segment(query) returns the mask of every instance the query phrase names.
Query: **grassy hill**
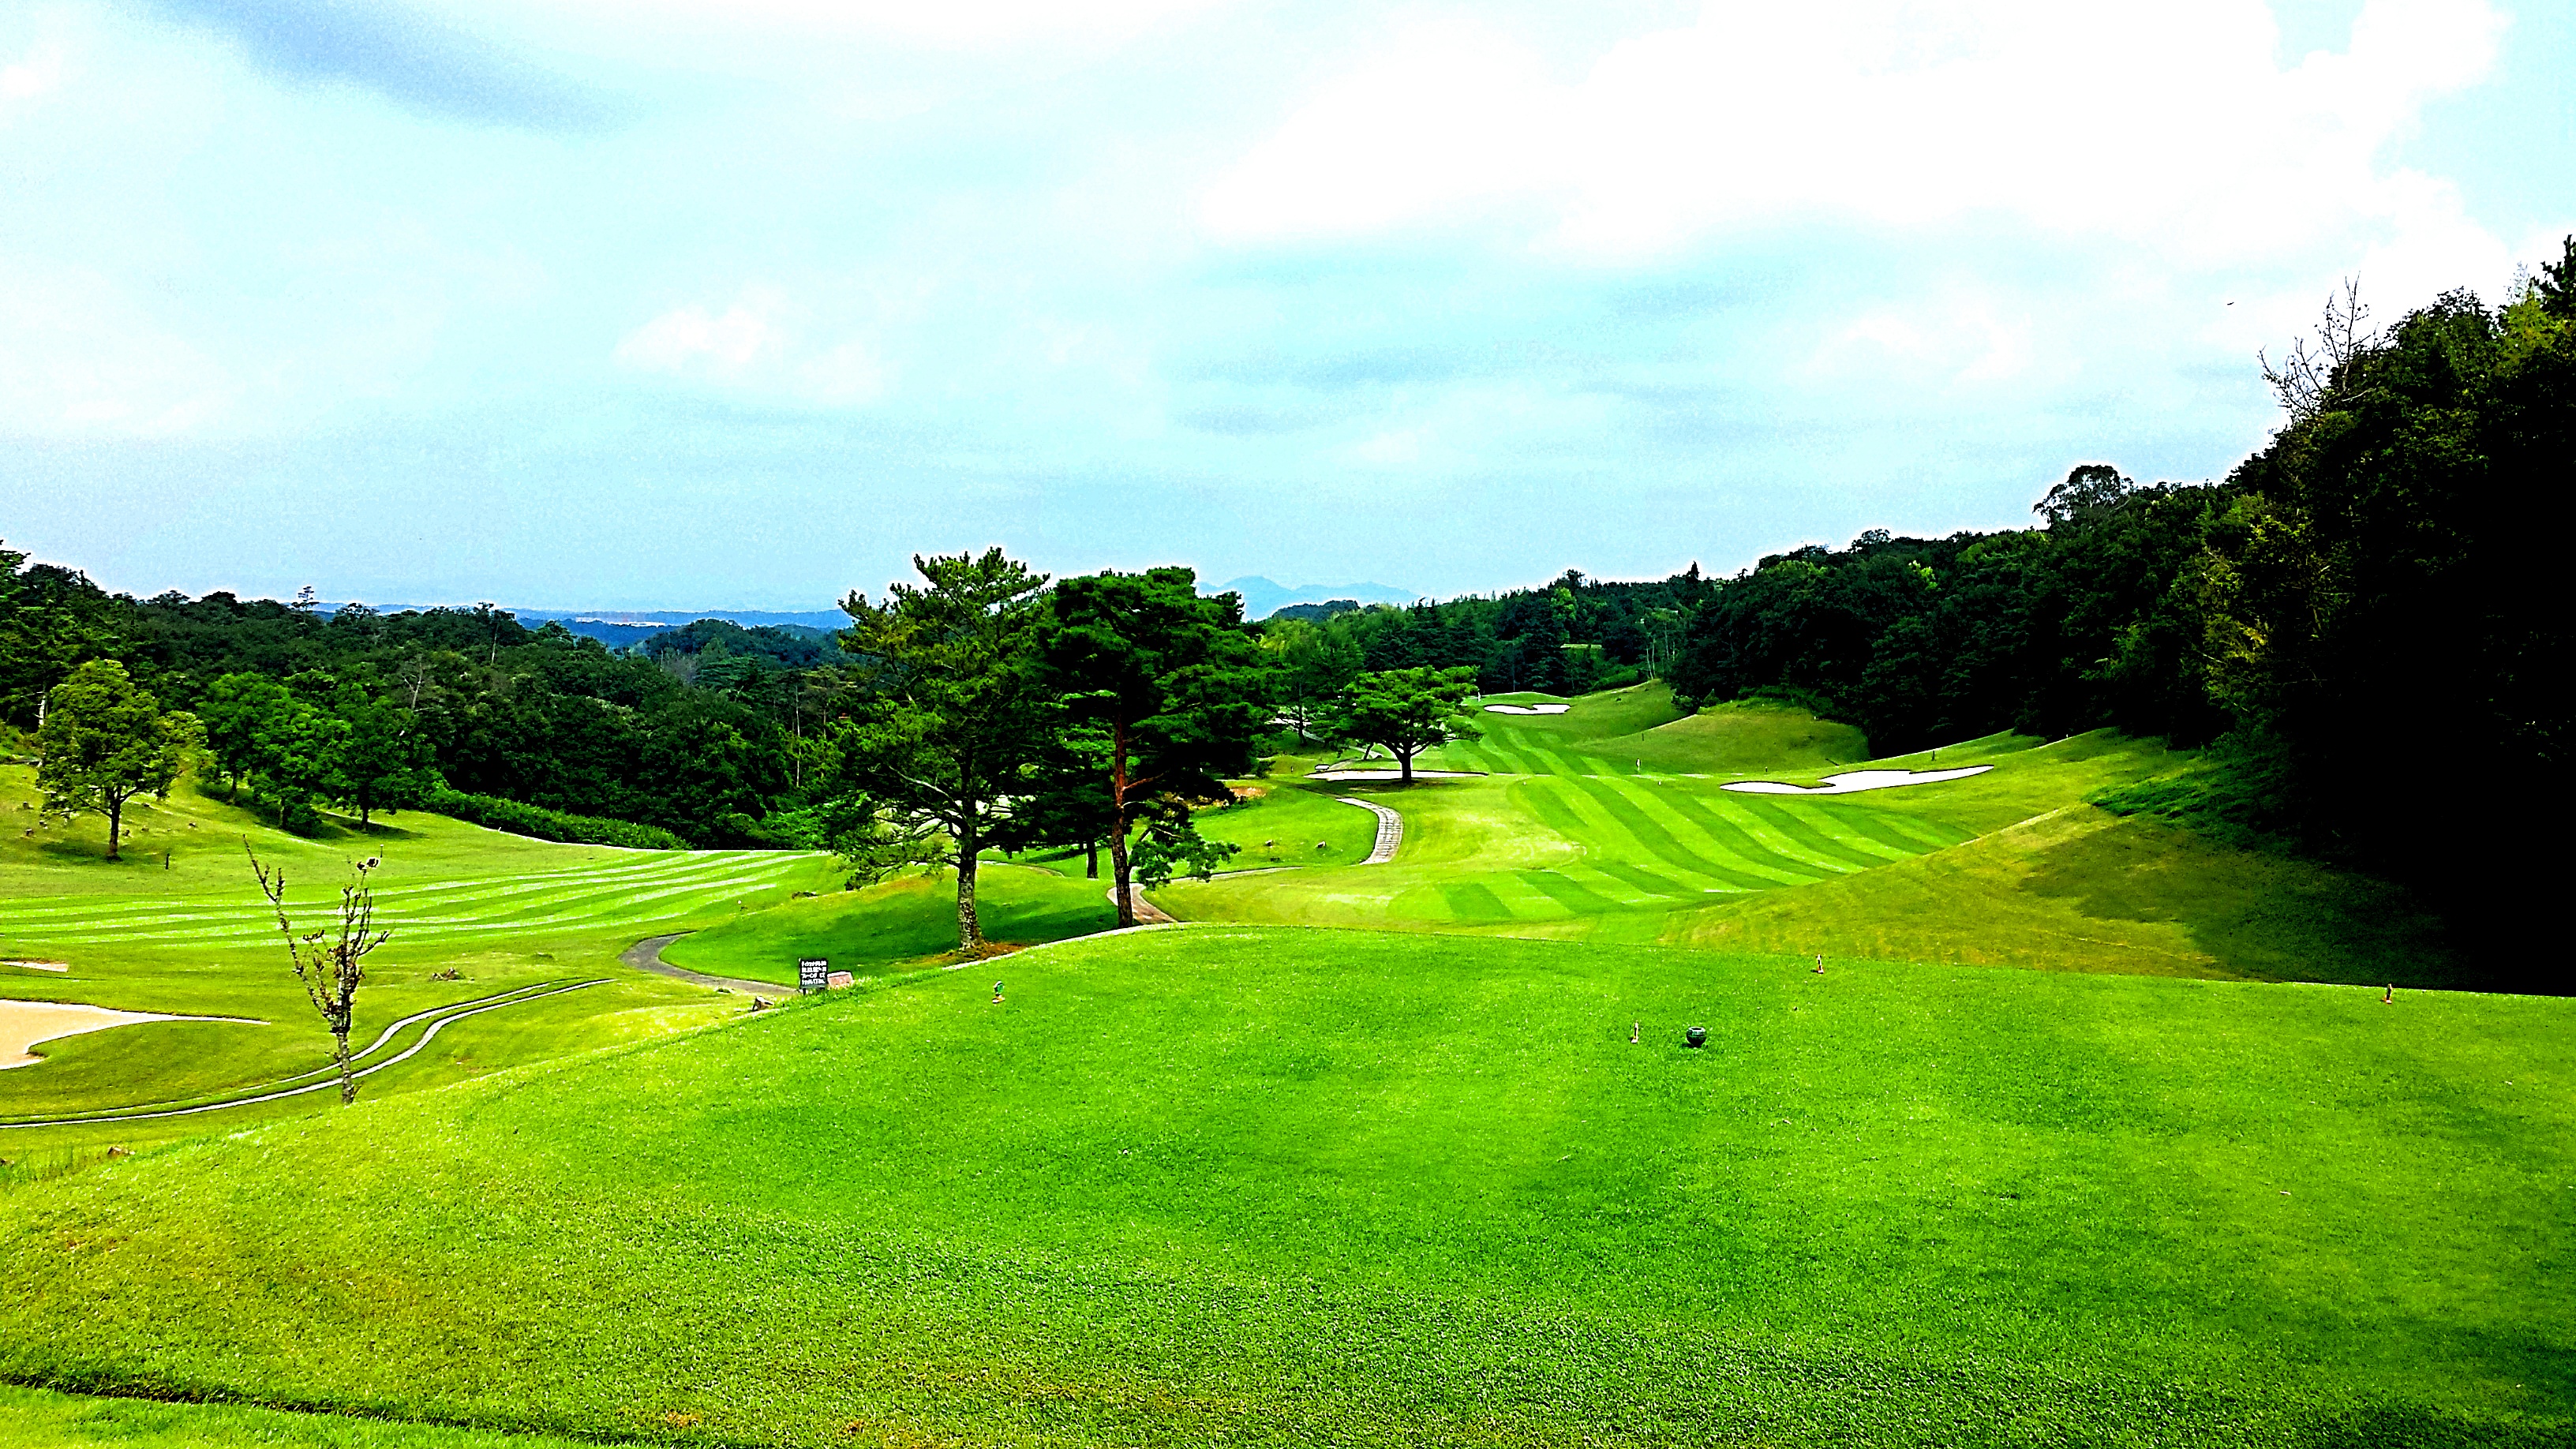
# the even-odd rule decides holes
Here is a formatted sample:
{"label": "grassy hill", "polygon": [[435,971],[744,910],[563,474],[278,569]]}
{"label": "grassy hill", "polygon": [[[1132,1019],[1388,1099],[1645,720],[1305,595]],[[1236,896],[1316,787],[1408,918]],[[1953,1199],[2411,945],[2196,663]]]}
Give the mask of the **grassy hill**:
{"label": "grassy hill", "polygon": [[2576,1298],[2563,1292],[2576,1195],[2576,1026],[2564,1001],[2200,982],[1887,965],[1814,973],[1793,958],[1346,932],[1206,927],[1081,942],[1014,960],[998,1007],[979,973],[928,973],[897,989],[806,1003],[720,1029],[249,1131],[10,1191],[0,1253],[0,1372],[23,1383],[294,1405],[497,1427],[732,1443],[1051,1443],[2540,1444],[2576,1433]]}
{"label": "grassy hill", "polygon": [[[277,832],[246,811],[183,786],[165,803],[133,811],[139,827],[125,862],[106,862],[96,821],[36,828],[29,769],[0,766],[0,815],[30,822],[0,840],[0,960],[50,962],[63,970],[0,965],[0,999],[82,1002],[138,1012],[254,1018],[255,1024],[174,1021],[129,1025],[41,1044],[42,1065],[0,1073],[0,1122],[158,1104],[199,1104],[294,1078],[327,1064],[329,1040],[286,963],[274,920],[251,877],[244,844],[289,872],[291,905],[316,924],[358,856],[376,855],[379,922],[392,928],[392,940],[368,960],[353,1041],[363,1046],[399,1020],[525,988],[600,982],[463,1019],[437,1033],[435,1049],[368,1079],[367,1092],[406,1089],[714,1020],[742,1003],[620,968],[616,954],[640,935],[736,917],[829,878],[822,857],[762,852],[647,852],[533,841],[415,811],[385,818],[365,832],[339,824],[310,839]],[[311,1097],[204,1118],[144,1119],[95,1127],[0,1131],[0,1159],[43,1161],[49,1149],[182,1135],[317,1106]],[[417,1041],[423,1021],[384,1054]]]}

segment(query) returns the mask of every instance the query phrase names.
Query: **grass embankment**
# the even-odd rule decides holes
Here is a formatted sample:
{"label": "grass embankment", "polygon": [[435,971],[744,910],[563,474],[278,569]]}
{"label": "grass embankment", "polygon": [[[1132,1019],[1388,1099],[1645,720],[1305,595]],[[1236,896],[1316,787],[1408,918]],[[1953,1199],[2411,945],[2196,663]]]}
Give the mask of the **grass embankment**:
{"label": "grass embankment", "polygon": [[[743,1443],[1086,1443],[2461,1444],[2566,1443],[2576,1421],[2576,1002],[2292,987],[1901,966],[1810,972],[1802,960],[1334,931],[1200,928],[1072,944],[1015,962],[1005,1005],[963,972],[801,1005],[730,1027],[202,1142],[0,1194],[0,1373],[53,1386],[257,1400],[496,1426]],[[1705,1052],[1677,1046],[1686,1024],[1710,1029]]]}
{"label": "grass embankment", "polygon": [[[392,940],[369,959],[353,1042],[365,1046],[388,1024],[418,1011],[539,983],[611,977],[611,983],[459,1021],[418,1057],[367,1080],[370,1093],[457,1079],[521,1061],[670,1031],[740,1007],[701,990],[623,972],[614,956],[641,934],[730,918],[824,877],[821,857],[759,852],[645,852],[534,841],[411,811],[364,830],[337,824],[311,840],[274,831],[248,812],[184,786],[166,803],[136,813],[142,827],[125,862],[104,862],[95,821],[0,837],[0,958],[64,963],[66,972],[0,966],[0,997],[86,1003],[139,1012],[250,1017],[269,1024],[174,1022],[124,1026],[43,1043],[41,1064],[0,1072],[0,1120],[207,1098],[296,1075],[327,1063],[328,1039],[286,964],[273,919],[250,876],[243,841],[288,872],[300,924],[320,924],[356,857],[382,855],[376,877],[379,923],[392,928]],[[39,1160],[64,1145],[134,1142],[234,1126],[267,1115],[312,1110],[311,1097],[207,1117],[0,1133],[0,1159]],[[32,822],[29,770],[0,767],[0,809]]]}
{"label": "grass embankment", "polygon": [[[703,973],[793,985],[800,959],[823,958],[834,968],[865,976],[903,967],[954,962],[958,934],[954,871],[892,879],[854,892],[833,892],[772,907],[700,930],[663,949],[663,960]],[[986,940],[1000,948],[1030,945],[1110,929],[1116,922],[1106,883],[1013,864],[983,862],[978,871],[978,918]]]}

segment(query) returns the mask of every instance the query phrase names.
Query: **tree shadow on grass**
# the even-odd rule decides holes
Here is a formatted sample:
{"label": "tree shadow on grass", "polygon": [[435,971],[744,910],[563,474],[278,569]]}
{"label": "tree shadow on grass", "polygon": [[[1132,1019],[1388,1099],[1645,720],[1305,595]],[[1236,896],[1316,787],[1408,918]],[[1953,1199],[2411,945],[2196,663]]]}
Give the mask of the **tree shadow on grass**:
{"label": "tree shadow on grass", "polygon": [[2227,972],[2257,979],[2475,990],[2495,983],[2470,967],[2448,938],[2443,922],[2416,896],[2400,886],[2270,850],[2237,848],[2151,818],[2133,817],[2052,845],[2040,853],[2026,887],[2038,894],[2067,900],[2095,919],[2176,923]]}

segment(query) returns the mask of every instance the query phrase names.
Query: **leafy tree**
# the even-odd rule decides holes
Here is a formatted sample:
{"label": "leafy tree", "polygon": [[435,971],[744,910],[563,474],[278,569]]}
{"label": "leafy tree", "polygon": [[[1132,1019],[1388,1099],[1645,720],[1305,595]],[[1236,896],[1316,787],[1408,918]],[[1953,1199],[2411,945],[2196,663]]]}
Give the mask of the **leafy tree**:
{"label": "leafy tree", "polygon": [[324,706],[338,686],[327,676],[306,672],[283,682],[245,673],[217,678],[201,700],[209,749],[229,779],[228,798],[235,797],[244,781],[272,802],[280,828],[310,820],[313,797],[330,793],[341,768],[341,750],[351,729]]}
{"label": "leafy tree", "polygon": [[1445,669],[1416,668],[1363,673],[1344,691],[1332,723],[1336,736],[1349,742],[1383,748],[1398,760],[1403,783],[1413,783],[1413,760],[1420,751],[1453,741],[1481,738],[1466,703],[1477,693],[1475,670],[1465,667]]}
{"label": "leafy tree", "polygon": [[287,882],[283,869],[270,870],[260,862],[244,841],[256,877],[273,910],[295,973],[334,1039],[333,1062],[340,1080],[343,1105],[354,1103],[356,1089],[349,1045],[356,992],[365,979],[362,959],[388,939],[391,931],[374,927],[369,873],[381,863],[375,857],[356,864],[353,880],[342,888],[335,924],[298,933],[293,926],[284,900]]}
{"label": "leafy tree", "polygon": [[2576,322],[2576,233],[2563,238],[2561,259],[2545,264],[2535,282],[2534,289],[2542,311],[2550,317]]}
{"label": "leafy tree", "polygon": [[226,775],[228,800],[237,799],[241,784],[259,767],[270,721],[293,708],[293,698],[282,683],[256,674],[234,672],[215,679],[200,698],[196,712],[204,728],[207,749],[216,767]]}
{"label": "leafy tree", "polygon": [[859,875],[880,875],[908,864],[949,864],[956,870],[959,949],[972,954],[982,946],[975,896],[978,855],[1009,822],[1013,800],[1027,791],[1029,772],[1045,741],[1045,706],[1035,654],[1046,578],[993,548],[981,554],[913,558],[924,585],[893,583],[880,604],[854,590],[841,605],[853,622],[840,638],[866,694],[841,730],[841,785],[866,807],[849,811],[833,834]]}
{"label": "leafy tree", "polygon": [[119,860],[122,810],[132,797],[146,792],[165,798],[172,783],[183,773],[199,739],[195,720],[185,713],[163,713],[155,696],[137,687],[120,661],[100,660],[81,665],[51,691],[38,740],[40,759],[37,781],[49,811],[69,815],[82,811],[104,815],[108,823],[107,860]]}
{"label": "leafy tree", "polygon": [[362,828],[369,824],[374,809],[416,805],[437,787],[437,776],[430,767],[431,748],[418,731],[416,716],[393,702],[375,697],[353,680],[340,685],[332,697],[331,712],[346,730],[335,763],[330,789],[335,797],[357,807]]}
{"label": "leafy tree", "polygon": [[1233,851],[1199,838],[1188,817],[1192,803],[1231,798],[1223,777],[1248,770],[1265,721],[1257,646],[1242,624],[1240,596],[1201,597],[1188,567],[1163,567],[1136,574],[1109,572],[1061,581],[1052,594],[1044,649],[1047,685],[1067,719],[1088,726],[1093,747],[1083,752],[1104,793],[1119,924],[1134,925],[1132,831],[1139,822],[1155,822],[1155,864],[1205,877]]}
{"label": "leafy tree", "polygon": [[49,565],[28,566],[24,552],[0,548],[0,724],[37,725],[40,701],[82,661],[104,657],[121,644],[110,600],[81,574]]}
{"label": "leafy tree", "polygon": [[1274,619],[1265,628],[1261,641],[1264,661],[1271,672],[1277,719],[1292,726],[1300,743],[1305,743],[1329,713],[1340,692],[1356,677],[1361,665],[1360,649],[1347,635],[1297,618]]}

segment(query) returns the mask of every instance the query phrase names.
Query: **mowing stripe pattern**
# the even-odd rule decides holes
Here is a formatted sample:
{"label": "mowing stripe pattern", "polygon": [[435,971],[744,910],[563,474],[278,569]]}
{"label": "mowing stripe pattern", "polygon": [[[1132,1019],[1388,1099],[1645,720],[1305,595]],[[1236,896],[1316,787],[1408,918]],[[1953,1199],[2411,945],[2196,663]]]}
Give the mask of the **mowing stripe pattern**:
{"label": "mowing stripe pattern", "polygon": [[[764,851],[687,851],[624,856],[582,869],[435,881],[380,883],[376,895],[378,921],[405,943],[466,942],[507,933],[591,927],[647,929],[654,924],[683,918],[731,895],[770,889],[785,883],[811,858],[801,853]],[[10,946],[153,945],[266,945],[274,924],[257,892],[246,884],[239,890],[151,898],[49,897],[0,901],[0,941]],[[327,909],[334,898],[315,893],[302,907]]]}
{"label": "mowing stripe pattern", "polygon": [[1923,854],[1968,840],[1966,831],[1883,810],[1814,800],[1716,793],[1679,778],[1544,772],[1510,785],[1511,799],[1541,826],[1581,845],[1579,857],[1544,869],[1500,871],[1440,887],[1441,904],[1461,922],[1503,922],[1667,909],[1725,896],[1809,884]]}

